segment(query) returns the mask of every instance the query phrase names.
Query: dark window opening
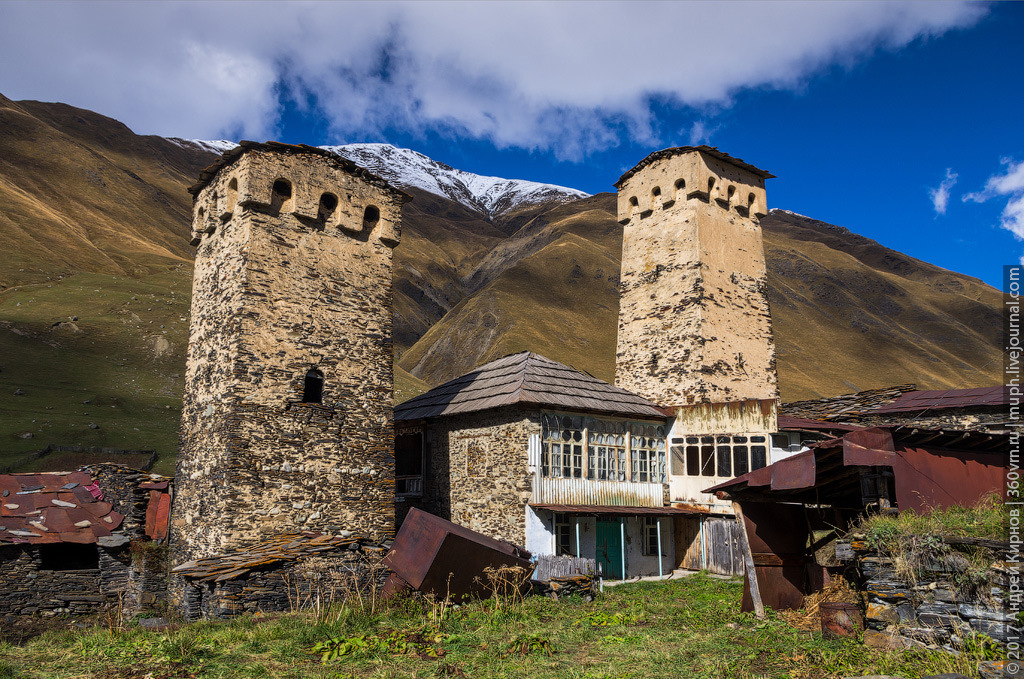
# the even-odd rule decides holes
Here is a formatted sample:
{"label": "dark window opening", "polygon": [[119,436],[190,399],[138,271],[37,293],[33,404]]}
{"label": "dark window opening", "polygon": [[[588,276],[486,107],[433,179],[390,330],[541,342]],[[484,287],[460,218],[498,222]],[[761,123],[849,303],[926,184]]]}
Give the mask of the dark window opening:
{"label": "dark window opening", "polygon": [[661,191],[660,187],[654,187],[652,190],[652,196],[656,197],[661,195]]}
{"label": "dark window opening", "polygon": [[322,372],[312,367],[306,374],[304,384],[303,403],[309,403],[322,404],[323,398],[324,377]]}
{"label": "dark window opening", "polygon": [[425,453],[424,436],[422,432],[405,433],[395,436],[395,492],[400,495],[422,495],[423,489],[423,472]]}
{"label": "dark window opening", "polygon": [[279,179],[274,182],[272,189],[271,204],[272,211],[276,214],[292,199],[292,187],[291,183],[283,179]]}
{"label": "dark window opening", "polygon": [[318,210],[318,219],[321,223],[325,223],[333,214],[338,205],[338,199],[335,195],[328,193],[324,193],[320,198]]}
{"label": "dark window opening", "polygon": [[364,210],[363,225],[363,230],[367,233],[375,228],[380,219],[380,212],[378,208],[374,206],[369,206]]}
{"label": "dark window opening", "polygon": [[69,570],[87,570],[99,568],[99,557],[98,548],[92,544],[61,543],[63,544],[43,545],[39,546],[40,564],[40,570],[64,571]]}

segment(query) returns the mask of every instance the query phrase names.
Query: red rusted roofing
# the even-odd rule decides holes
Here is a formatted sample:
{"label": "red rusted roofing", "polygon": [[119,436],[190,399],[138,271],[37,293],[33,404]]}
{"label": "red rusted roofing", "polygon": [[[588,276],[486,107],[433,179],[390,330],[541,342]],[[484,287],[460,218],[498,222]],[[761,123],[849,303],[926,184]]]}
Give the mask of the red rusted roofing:
{"label": "red rusted roofing", "polygon": [[89,473],[84,472],[64,473],[14,474],[0,476],[0,542],[39,544],[66,542],[89,544],[97,542],[99,537],[108,536],[121,525],[124,516],[112,510],[112,504],[102,501],[102,495]]}
{"label": "red rusted roofing", "polygon": [[395,407],[395,420],[405,421],[478,411],[520,403],[573,411],[604,413],[622,416],[633,416],[659,420],[666,416],[654,403],[632,393],[565,365],[531,352],[521,352],[495,360]]}
{"label": "red rusted roofing", "polygon": [[1009,401],[1002,386],[952,390],[914,391],[905,393],[893,402],[872,411],[877,414],[919,411],[934,411],[942,409],[1007,405]]}

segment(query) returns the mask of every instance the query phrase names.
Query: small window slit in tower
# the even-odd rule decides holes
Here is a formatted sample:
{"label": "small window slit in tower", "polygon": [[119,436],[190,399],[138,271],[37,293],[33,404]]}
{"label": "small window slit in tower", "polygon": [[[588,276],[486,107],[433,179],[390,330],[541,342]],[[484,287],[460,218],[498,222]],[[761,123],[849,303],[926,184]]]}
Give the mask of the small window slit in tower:
{"label": "small window slit in tower", "polygon": [[324,376],[322,372],[316,368],[312,368],[305,374],[303,399],[303,403],[322,404],[323,400]]}

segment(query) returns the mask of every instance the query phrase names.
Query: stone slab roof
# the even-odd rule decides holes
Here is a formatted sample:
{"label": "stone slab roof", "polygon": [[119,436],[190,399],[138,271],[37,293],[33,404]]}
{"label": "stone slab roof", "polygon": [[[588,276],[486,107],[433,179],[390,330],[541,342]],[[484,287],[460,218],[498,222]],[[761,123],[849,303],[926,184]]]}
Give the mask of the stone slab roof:
{"label": "stone slab roof", "polygon": [[295,145],[272,141],[261,143],[242,139],[239,145],[223,153],[221,157],[210,166],[202,170],[196,183],[186,189],[194,197],[198,195],[222,169],[232,164],[249,151],[258,150],[286,153],[319,155],[328,159],[349,174],[359,177],[401,198],[402,203],[412,201],[412,196],[396,188],[379,176],[343,157],[326,149],[305,145]]}
{"label": "stone slab roof", "polygon": [[265,570],[296,561],[301,558],[327,552],[349,549],[354,545],[365,551],[377,551],[382,554],[386,551],[383,547],[368,542],[366,538],[349,534],[336,536],[312,532],[278,534],[244,549],[191,561],[173,568],[172,572],[199,582],[219,582],[241,577],[255,570]]}
{"label": "stone slab roof", "polygon": [[112,504],[103,500],[103,494],[89,473],[80,471],[68,473],[14,474],[0,475],[0,543],[17,543],[40,544],[67,542],[85,544],[97,543],[120,526],[125,517],[112,509]]}
{"label": "stone slab roof", "polygon": [[495,360],[395,407],[395,421],[405,421],[480,411],[509,405],[526,404],[557,409],[601,413],[620,416],[664,419],[666,414],[650,401],[585,373],[531,352],[521,352]]}
{"label": "stone slab roof", "polygon": [[700,145],[698,146],[684,146],[665,149],[651,153],[619,178],[613,185],[617,188],[629,178],[647,166],[661,159],[695,151],[703,153],[746,170],[764,179],[772,178],[776,176],[768,172],[739,159],[731,156],[715,147]]}
{"label": "stone slab roof", "polygon": [[906,384],[833,397],[782,404],[780,413],[787,416],[822,421],[849,420],[873,411],[893,402],[906,393],[916,391],[916,384]]}

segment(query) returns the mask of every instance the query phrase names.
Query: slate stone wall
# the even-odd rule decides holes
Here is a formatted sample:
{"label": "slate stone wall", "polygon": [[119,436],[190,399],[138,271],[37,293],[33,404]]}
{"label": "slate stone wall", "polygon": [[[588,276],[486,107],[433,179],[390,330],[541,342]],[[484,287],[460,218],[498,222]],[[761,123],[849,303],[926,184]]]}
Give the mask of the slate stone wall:
{"label": "slate stone wall", "polygon": [[[392,249],[399,239],[401,195],[382,184],[351,173],[325,155],[251,150],[224,168],[196,195],[192,233],[198,242],[176,490],[171,525],[172,565],[238,548],[271,534],[308,529],[330,533],[345,527],[380,540],[394,533],[394,479],[392,389]],[[323,403],[303,403],[305,375],[314,368],[324,375]],[[271,189],[280,180],[290,184],[287,198]]]}
{"label": "slate stone wall", "polygon": [[541,412],[512,406],[491,411],[438,418],[430,422],[431,449],[428,458],[428,476],[422,506],[426,511],[489,536],[521,545],[526,544],[525,507],[532,494],[532,478],[528,464],[529,435],[542,433]]}
{"label": "slate stone wall", "polygon": [[279,567],[249,573],[244,576],[218,583],[188,582],[182,595],[184,616],[189,620],[230,618],[245,613],[290,611],[314,608],[360,596],[368,603],[375,597],[379,600],[380,592],[389,571],[379,563],[387,551],[383,547],[352,544],[349,548],[324,553],[320,556],[303,558]]}
{"label": "slate stone wall", "polygon": [[[106,550],[92,545],[88,547],[98,550],[99,569],[49,570],[43,568],[39,545],[5,545],[0,548],[0,615],[84,615],[99,612],[108,606],[122,604],[127,587],[130,559],[126,549]],[[59,548],[60,544],[47,547]]]}
{"label": "slate stone wall", "polygon": [[898,577],[893,560],[862,548],[857,553],[855,562],[862,581],[862,593],[865,605],[866,643],[882,646],[924,647],[954,649],[973,633],[980,633],[1004,644],[1011,635],[1020,636],[1007,605],[1009,590],[1009,572],[995,564],[987,573],[987,582],[971,595],[964,594],[958,583],[964,583],[964,573],[935,563],[928,568],[926,576],[915,583]]}

